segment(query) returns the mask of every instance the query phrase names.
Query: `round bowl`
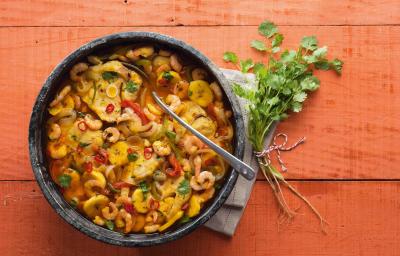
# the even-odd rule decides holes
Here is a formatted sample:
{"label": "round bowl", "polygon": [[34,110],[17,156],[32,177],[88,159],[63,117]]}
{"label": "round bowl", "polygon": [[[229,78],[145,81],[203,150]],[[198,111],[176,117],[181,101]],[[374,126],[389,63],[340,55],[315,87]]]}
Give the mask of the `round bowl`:
{"label": "round bowl", "polygon": [[241,159],[244,151],[244,124],[238,101],[232,91],[231,87],[217,66],[201,53],[187,44],[174,38],[156,33],[142,32],[124,32],[110,35],[96,39],[84,45],[70,54],[59,64],[54,69],[45,82],[34,104],[29,127],[29,149],[32,168],[37,181],[44,195],[52,207],[64,220],[83,233],[97,240],[116,245],[133,247],[138,246],[151,246],[174,240],[186,235],[209,220],[223,204],[231,192],[236,182],[238,175],[235,171],[228,172],[222,186],[211,201],[203,208],[200,214],[187,223],[179,225],[163,233],[145,234],[132,234],[126,235],[106,229],[93,223],[69,205],[64,199],[58,188],[51,178],[48,169],[48,165],[45,153],[46,132],[44,128],[48,115],[46,110],[49,103],[56,93],[61,82],[73,65],[95,52],[117,45],[135,43],[151,43],[165,46],[188,57],[210,72],[222,87],[225,95],[226,104],[231,106],[233,112],[234,142],[234,155]]}

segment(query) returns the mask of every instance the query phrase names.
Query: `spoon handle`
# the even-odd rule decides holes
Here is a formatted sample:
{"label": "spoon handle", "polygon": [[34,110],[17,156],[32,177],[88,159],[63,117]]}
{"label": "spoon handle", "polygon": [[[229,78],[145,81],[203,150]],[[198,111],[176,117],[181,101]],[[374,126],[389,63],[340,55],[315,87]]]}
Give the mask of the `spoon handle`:
{"label": "spoon handle", "polygon": [[171,110],[169,108],[159,97],[156,92],[152,91],[152,95],[154,99],[161,108],[170,115],[184,127],[197,137],[210,148],[213,150],[228,162],[233,168],[236,171],[241,175],[248,180],[254,179],[255,173],[253,169],[248,165],[234,156],[224,149],[216,144],[205,136],[192,127],[183,120],[175,113]]}

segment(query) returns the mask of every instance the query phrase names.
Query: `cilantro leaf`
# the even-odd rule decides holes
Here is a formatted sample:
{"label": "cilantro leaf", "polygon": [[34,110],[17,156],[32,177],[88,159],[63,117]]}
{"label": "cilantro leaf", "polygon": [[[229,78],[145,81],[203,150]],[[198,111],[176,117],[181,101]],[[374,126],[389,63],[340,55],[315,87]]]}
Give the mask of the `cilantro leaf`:
{"label": "cilantro leaf", "polygon": [[242,98],[246,99],[250,101],[252,101],[255,97],[255,91],[248,89],[249,90],[244,89],[241,85],[233,83],[233,89],[234,93]]}
{"label": "cilantro leaf", "polygon": [[173,79],[173,75],[168,71],[167,71],[163,73],[162,78],[167,79],[165,80],[171,81]]}
{"label": "cilantro leaf", "polygon": [[223,54],[223,60],[226,62],[230,62],[236,64],[238,62],[238,58],[236,54],[232,52],[231,52],[228,51]]}
{"label": "cilantro leaf", "polygon": [[180,219],[179,223],[182,224],[189,222],[191,219],[189,216],[185,215]]}
{"label": "cilantro leaf", "polygon": [[190,193],[190,185],[189,180],[185,179],[183,180],[182,180],[178,186],[177,191],[180,195],[185,195],[189,193]]}
{"label": "cilantro leaf", "polygon": [[138,85],[132,81],[131,80],[127,82],[126,87],[125,87],[128,92],[133,93],[137,91],[138,89]]}
{"label": "cilantro leaf", "polygon": [[327,59],[324,59],[320,60],[314,63],[314,65],[316,69],[325,70],[329,70],[331,67],[331,65]]}
{"label": "cilantro leaf", "polygon": [[299,83],[302,89],[302,90],[313,91],[314,91],[319,88],[320,82],[318,78],[314,76],[309,76],[305,78]]}
{"label": "cilantro leaf", "polygon": [[127,156],[129,162],[133,162],[137,160],[139,157],[140,156],[136,153],[129,153]]}
{"label": "cilantro leaf", "polygon": [[317,40],[315,36],[305,36],[307,37],[303,37],[303,39],[301,41],[301,46],[306,49],[312,51],[316,50],[318,48],[317,44],[318,44]]}
{"label": "cilantro leaf", "polygon": [[110,230],[114,230],[114,222],[110,220],[107,220],[105,223],[107,228]]}
{"label": "cilantro leaf", "polygon": [[273,47],[278,47],[282,44],[284,37],[282,34],[278,33],[279,34],[276,34],[272,41],[272,47],[275,48]]}
{"label": "cilantro leaf", "polygon": [[293,96],[293,100],[297,102],[305,102],[303,101],[307,98],[307,94],[304,92],[299,92],[297,93]]}
{"label": "cilantro leaf", "polygon": [[169,140],[174,141],[175,141],[176,137],[176,133],[171,131],[166,131],[165,134]]}
{"label": "cilantro leaf", "polygon": [[298,113],[299,112],[302,110],[302,104],[299,102],[293,102],[291,110],[294,112]]}
{"label": "cilantro leaf", "polygon": [[247,59],[245,60],[240,60],[240,61],[239,65],[241,70],[243,73],[247,73],[254,65],[253,61],[251,60],[253,59]]}
{"label": "cilantro leaf", "polygon": [[336,58],[330,63],[332,68],[337,74],[341,75],[343,63],[344,62]]}
{"label": "cilantro leaf", "polygon": [[72,179],[70,175],[66,174],[63,174],[58,177],[58,179],[59,183],[62,188],[68,188],[70,186],[71,180]]}
{"label": "cilantro leaf", "polygon": [[297,54],[296,51],[292,50],[288,51],[286,49],[286,51],[282,53],[280,59],[281,57],[280,61],[283,63],[286,63],[291,62],[295,60]]}
{"label": "cilantro leaf", "polygon": [[278,30],[276,26],[271,22],[266,20],[260,24],[258,28],[258,32],[262,35],[268,38],[272,37],[272,36],[278,32]]}
{"label": "cilantro leaf", "polygon": [[118,73],[116,72],[110,71],[106,71],[102,73],[102,78],[107,81],[111,80],[118,77]]}
{"label": "cilantro leaf", "polygon": [[80,142],[79,145],[79,147],[84,148],[90,145],[92,143],[88,143]]}
{"label": "cilantro leaf", "polygon": [[273,47],[271,50],[272,53],[276,53],[280,51],[280,47]]}
{"label": "cilantro leaf", "polygon": [[251,41],[251,47],[259,51],[266,51],[267,49],[267,48],[264,42],[263,42],[259,40],[255,40]]}
{"label": "cilantro leaf", "polygon": [[149,188],[146,182],[144,181],[143,181],[139,183],[139,186],[143,193],[144,194],[149,192]]}

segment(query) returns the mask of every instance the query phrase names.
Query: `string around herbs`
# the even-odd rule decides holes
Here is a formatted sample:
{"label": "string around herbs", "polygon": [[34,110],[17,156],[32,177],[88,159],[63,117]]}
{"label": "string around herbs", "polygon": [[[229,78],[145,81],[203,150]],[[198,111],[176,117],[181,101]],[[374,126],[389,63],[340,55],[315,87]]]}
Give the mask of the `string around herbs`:
{"label": "string around herbs", "polygon": [[[263,149],[263,143],[273,123],[287,119],[291,113],[301,112],[303,104],[309,93],[318,89],[320,85],[320,80],[312,74],[315,69],[324,70],[333,70],[336,74],[341,75],[343,62],[337,58],[330,60],[326,57],[328,49],[326,46],[319,47],[315,36],[307,36],[302,39],[297,50],[289,50],[281,51],[281,45],[285,37],[278,32],[278,28],[271,21],[263,21],[258,28],[259,34],[263,36],[264,40],[252,40],[250,46],[266,56],[268,62],[264,63],[260,62],[256,63],[251,59],[240,60],[233,51],[224,52],[223,59],[234,64],[241,72],[246,73],[252,70],[256,77],[256,89],[251,89],[243,87],[238,84],[233,84],[233,90],[236,95],[247,100],[249,113],[248,128],[248,138],[254,149],[260,169],[271,187],[281,212],[279,223],[292,220],[296,212],[289,207],[281,190],[282,184],[307,205],[320,221],[322,231],[325,232],[324,226],[327,222],[323,218],[318,211],[298,190],[285,180],[281,172],[287,170],[280,156],[280,151],[288,151],[304,142],[305,137],[290,147],[285,147],[287,136],[279,133],[270,147]],[[276,150],[279,164],[281,165],[281,171],[277,170],[271,163],[269,153]],[[284,143],[279,145],[275,142],[278,137],[284,137]]]}

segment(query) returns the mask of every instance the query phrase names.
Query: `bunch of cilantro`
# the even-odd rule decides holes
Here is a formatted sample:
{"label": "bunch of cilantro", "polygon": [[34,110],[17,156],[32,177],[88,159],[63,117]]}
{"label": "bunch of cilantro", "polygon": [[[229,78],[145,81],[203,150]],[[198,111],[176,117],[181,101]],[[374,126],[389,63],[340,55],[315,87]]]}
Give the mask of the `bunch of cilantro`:
{"label": "bunch of cilantro", "polygon": [[[327,46],[319,47],[315,36],[303,37],[297,50],[286,50],[279,54],[284,37],[273,23],[265,21],[258,26],[258,32],[266,38],[266,42],[259,40],[253,40],[249,46],[268,55],[268,63],[254,63],[252,59],[240,60],[234,52],[225,52],[223,58],[227,62],[235,63],[244,74],[252,69],[256,77],[256,88],[252,89],[245,88],[237,84],[233,85],[234,93],[247,100],[249,113],[248,128],[248,137],[255,151],[262,151],[266,135],[274,122],[286,119],[290,112],[300,112],[309,92],[317,90],[320,85],[320,80],[312,74],[314,69],[333,70],[340,76],[343,63],[340,59],[327,60]],[[292,192],[303,200],[319,218],[323,224],[323,219],[317,211],[294,187],[287,183],[281,173],[274,168],[265,157],[260,157],[258,161],[262,172],[271,186],[284,216],[291,219],[295,214],[286,203],[279,184],[285,184]]]}

